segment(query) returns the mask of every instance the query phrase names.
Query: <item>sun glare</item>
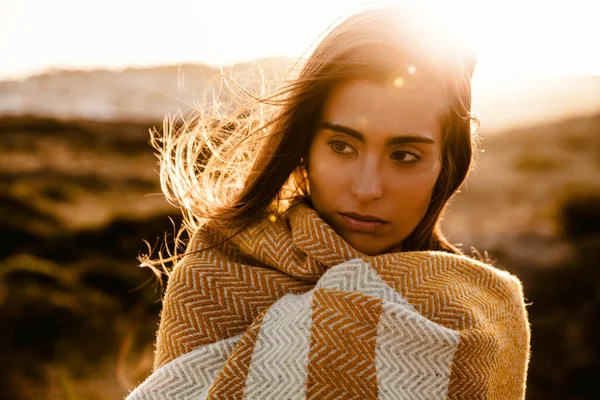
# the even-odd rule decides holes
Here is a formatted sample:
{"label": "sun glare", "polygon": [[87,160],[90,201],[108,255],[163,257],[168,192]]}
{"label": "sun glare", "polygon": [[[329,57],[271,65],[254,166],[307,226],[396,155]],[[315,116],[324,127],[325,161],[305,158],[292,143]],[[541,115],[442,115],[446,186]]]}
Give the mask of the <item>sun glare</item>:
{"label": "sun glare", "polygon": [[[135,0],[124,2],[117,0],[94,1],[60,0],[45,2],[34,0],[8,0],[0,3],[0,54],[5,55],[0,66],[0,78],[51,68],[107,68],[192,62],[214,65],[227,64],[270,56],[303,56],[310,45],[335,20],[351,10],[365,4],[364,0],[306,0],[301,7],[289,8],[276,0],[256,0],[251,2],[179,0],[164,3]],[[470,44],[478,57],[476,73],[498,82],[519,75],[570,75],[600,72],[600,53],[592,51],[594,41],[600,34],[594,2],[579,0],[549,2],[469,0],[437,0],[405,1],[397,0],[399,4],[408,7],[425,7],[438,15],[461,37]]]}

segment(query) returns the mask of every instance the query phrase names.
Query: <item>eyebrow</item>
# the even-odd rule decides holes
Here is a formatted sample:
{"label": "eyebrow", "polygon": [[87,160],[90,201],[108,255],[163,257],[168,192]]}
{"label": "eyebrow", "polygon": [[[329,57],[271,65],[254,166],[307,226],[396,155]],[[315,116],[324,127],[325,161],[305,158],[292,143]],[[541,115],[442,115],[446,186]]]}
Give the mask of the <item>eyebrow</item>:
{"label": "eyebrow", "polygon": [[[409,134],[411,135],[393,136],[387,138],[385,144],[387,146],[393,146],[402,144],[413,143],[420,143],[433,144],[436,142],[431,138],[419,135]],[[344,133],[364,143],[365,142],[365,138],[364,134],[359,131],[352,128],[341,125],[328,122],[323,122],[321,125],[322,128],[333,131]]]}

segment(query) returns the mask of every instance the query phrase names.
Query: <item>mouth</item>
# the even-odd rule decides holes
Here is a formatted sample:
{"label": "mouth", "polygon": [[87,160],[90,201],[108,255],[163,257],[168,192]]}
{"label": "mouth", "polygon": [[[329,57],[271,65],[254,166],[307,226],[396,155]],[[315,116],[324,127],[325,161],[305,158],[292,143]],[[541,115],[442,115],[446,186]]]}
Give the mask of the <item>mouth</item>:
{"label": "mouth", "polygon": [[368,215],[364,215],[353,213],[338,213],[343,224],[348,229],[355,232],[372,233],[380,231],[385,228],[388,222],[376,217]]}
{"label": "mouth", "polygon": [[386,223],[386,221],[377,217],[370,215],[365,215],[352,212],[342,212],[339,214],[345,215],[357,220],[371,222],[379,222]]}

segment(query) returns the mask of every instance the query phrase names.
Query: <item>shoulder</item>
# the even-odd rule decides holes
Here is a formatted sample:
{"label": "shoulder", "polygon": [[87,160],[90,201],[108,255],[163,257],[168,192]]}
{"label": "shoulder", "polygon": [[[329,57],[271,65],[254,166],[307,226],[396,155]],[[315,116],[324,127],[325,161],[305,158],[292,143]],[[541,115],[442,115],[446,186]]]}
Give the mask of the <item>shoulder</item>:
{"label": "shoulder", "polygon": [[455,255],[458,264],[464,265],[465,270],[472,271],[474,275],[472,279],[475,289],[485,290],[488,298],[492,304],[496,304],[510,313],[516,313],[526,315],[526,310],[525,299],[523,285],[520,279],[515,275],[504,269],[487,262],[463,255]]}
{"label": "shoulder", "polygon": [[486,310],[485,314],[489,314],[491,310],[504,310],[510,312],[521,312],[525,309],[523,286],[518,277],[507,271],[467,256],[438,251],[417,251],[396,253],[382,261],[376,268],[378,272],[403,293],[409,296],[413,292],[423,296],[429,293],[438,293],[441,302],[447,305],[459,303],[464,306]]}
{"label": "shoulder", "polygon": [[426,256],[437,258],[441,262],[450,264],[452,268],[462,273],[470,281],[482,287],[503,289],[501,290],[510,297],[515,296],[523,298],[523,287],[522,283],[518,277],[506,270],[493,265],[489,259],[478,259],[464,255],[460,255],[443,252],[424,252]]}

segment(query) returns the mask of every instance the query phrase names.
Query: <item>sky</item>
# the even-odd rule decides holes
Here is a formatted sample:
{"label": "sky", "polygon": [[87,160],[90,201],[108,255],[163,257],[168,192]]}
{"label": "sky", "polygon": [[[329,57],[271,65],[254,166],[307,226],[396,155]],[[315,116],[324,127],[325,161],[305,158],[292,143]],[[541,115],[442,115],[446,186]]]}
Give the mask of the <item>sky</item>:
{"label": "sky", "polygon": [[[50,69],[123,68],[127,66],[144,66],[193,62],[214,65],[225,65],[270,56],[300,57],[330,24],[353,7],[364,4],[364,0],[308,0],[296,1],[274,0],[163,0],[0,0],[0,79],[18,79]],[[541,1],[425,0],[417,4],[428,6],[455,22],[456,30],[466,38],[478,55],[477,73],[496,84],[516,76],[600,74],[600,52],[596,50],[600,37],[600,0]],[[398,0],[400,4],[411,6],[417,2]]]}

